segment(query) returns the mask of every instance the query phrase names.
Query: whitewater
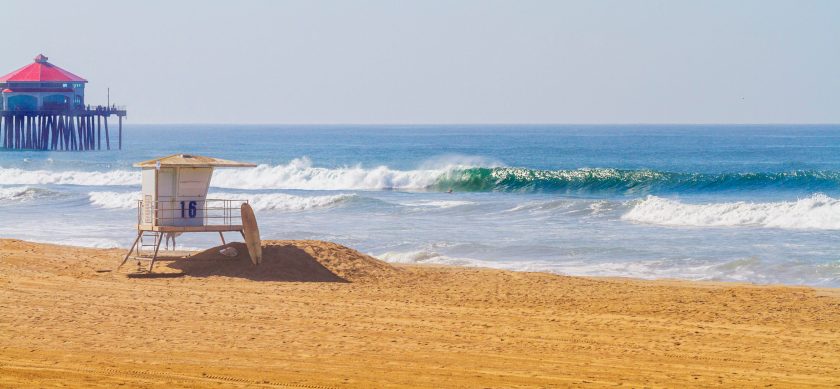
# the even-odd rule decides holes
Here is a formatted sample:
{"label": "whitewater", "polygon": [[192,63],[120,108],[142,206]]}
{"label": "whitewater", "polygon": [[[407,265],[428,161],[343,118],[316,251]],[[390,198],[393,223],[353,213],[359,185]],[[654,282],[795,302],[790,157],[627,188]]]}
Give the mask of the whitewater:
{"label": "whitewater", "polygon": [[767,202],[749,202],[745,201],[697,204],[686,204],[679,201],[650,196],[634,205],[630,211],[622,215],[622,219],[639,222],[669,226],[718,227],[758,227],[792,229],[840,230],[840,200],[821,194],[815,194],[809,197],[791,201]]}
{"label": "whitewater", "polygon": [[[215,126],[131,126],[122,152],[70,153],[0,152],[0,237],[99,247],[127,247],[133,234],[140,179],[135,162],[183,151],[257,163],[256,169],[218,169],[211,183],[209,197],[248,200],[256,210],[263,236],[274,239],[322,239],[340,242],[394,263],[471,266],[577,275],[718,280],[840,287],[840,249],[835,242],[840,229],[840,126],[827,126]],[[217,237],[185,234],[178,242],[184,249],[215,246]]]}

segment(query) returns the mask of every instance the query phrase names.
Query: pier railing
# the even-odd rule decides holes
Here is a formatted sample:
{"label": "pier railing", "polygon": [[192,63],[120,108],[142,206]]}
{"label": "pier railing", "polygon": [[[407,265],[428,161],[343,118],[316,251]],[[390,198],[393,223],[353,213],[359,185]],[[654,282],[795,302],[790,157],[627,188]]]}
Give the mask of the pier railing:
{"label": "pier railing", "polygon": [[110,106],[96,106],[74,107],[44,108],[32,110],[26,109],[6,109],[0,110],[0,114],[5,116],[14,115],[28,116],[49,115],[87,116],[127,116],[127,111],[126,106],[119,106],[114,105]]}

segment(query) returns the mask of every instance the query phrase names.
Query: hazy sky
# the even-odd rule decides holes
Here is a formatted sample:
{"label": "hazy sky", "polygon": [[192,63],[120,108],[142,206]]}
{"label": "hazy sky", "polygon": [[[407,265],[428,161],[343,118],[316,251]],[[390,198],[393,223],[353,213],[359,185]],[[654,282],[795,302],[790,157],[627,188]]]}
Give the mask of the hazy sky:
{"label": "hazy sky", "polygon": [[42,51],[52,62],[88,79],[87,102],[104,104],[108,86],[114,103],[128,105],[130,123],[813,123],[840,122],[840,1],[448,1],[134,1],[42,1],[3,1],[3,38],[0,74],[18,68]]}

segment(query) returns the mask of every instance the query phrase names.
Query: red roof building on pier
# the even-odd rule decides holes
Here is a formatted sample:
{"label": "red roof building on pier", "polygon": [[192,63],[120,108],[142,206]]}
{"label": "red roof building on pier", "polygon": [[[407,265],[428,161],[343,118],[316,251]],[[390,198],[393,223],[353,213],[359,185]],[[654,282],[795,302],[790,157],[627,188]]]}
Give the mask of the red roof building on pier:
{"label": "red roof building on pier", "polygon": [[0,110],[12,111],[23,110],[27,111],[42,110],[63,110],[84,107],[84,87],[87,80],[48,62],[48,57],[40,54],[34,58],[34,62],[5,75],[0,78],[0,90],[2,90],[2,104]]}
{"label": "red roof building on pier", "polygon": [[19,69],[0,77],[0,82],[4,83],[11,82],[77,82],[86,83],[86,80],[66,70],[47,62],[49,58],[41,54],[34,58],[34,62]]}

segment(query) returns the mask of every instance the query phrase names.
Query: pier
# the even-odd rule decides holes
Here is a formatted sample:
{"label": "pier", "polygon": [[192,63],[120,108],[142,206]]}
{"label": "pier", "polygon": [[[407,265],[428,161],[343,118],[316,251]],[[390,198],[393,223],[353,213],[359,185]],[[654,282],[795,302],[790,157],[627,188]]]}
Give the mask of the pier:
{"label": "pier", "polygon": [[0,85],[2,100],[0,100],[0,137],[3,149],[20,150],[80,151],[102,150],[104,141],[104,150],[111,150],[112,128],[109,124],[109,118],[115,117],[117,121],[115,145],[116,149],[122,149],[123,119],[128,115],[125,107],[113,105],[97,106],[85,105],[84,92],[86,80],[48,62],[46,56],[38,55],[31,64],[27,65],[0,78]]}
{"label": "pier", "polygon": [[122,149],[122,123],[126,113],[125,108],[112,106],[69,110],[34,110],[0,111],[0,137],[4,149],[25,150],[78,151],[103,150],[103,137],[105,150],[111,150],[111,128],[109,124],[109,117],[116,116],[117,120],[116,148]]}

